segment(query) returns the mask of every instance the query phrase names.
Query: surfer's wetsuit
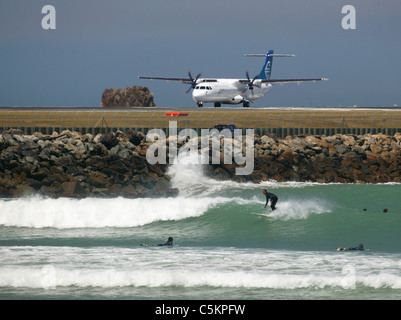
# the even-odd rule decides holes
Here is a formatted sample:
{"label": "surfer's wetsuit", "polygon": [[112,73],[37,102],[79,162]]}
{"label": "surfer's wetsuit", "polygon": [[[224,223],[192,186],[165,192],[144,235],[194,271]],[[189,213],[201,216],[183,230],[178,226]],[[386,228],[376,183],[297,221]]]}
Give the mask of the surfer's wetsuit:
{"label": "surfer's wetsuit", "polygon": [[357,250],[364,251],[363,245],[362,244],[357,247],[353,248],[349,248],[346,250]]}
{"label": "surfer's wetsuit", "polygon": [[169,237],[167,242],[164,244],[160,244],[157,246],[173,246],[173,238],[171,237]]}
{"label": "surfer's wetsuit", "polygon": [[363,244],[361,244],[357,247],[351,248],[345,249],[347,248],[338,248],[337,251],[350,251],[348,250],[353,251],[364,251]]}
{"label": "surfer's wetsuit", "polygon": [[266,192],[265,194],[266,198],[266,202],[265,207],[268,203],[270,199],[271,203],[271,205],[270,206],[272,210],[275,210],[276,208],[275,206],[278,200],[278,197],[274,194]]}

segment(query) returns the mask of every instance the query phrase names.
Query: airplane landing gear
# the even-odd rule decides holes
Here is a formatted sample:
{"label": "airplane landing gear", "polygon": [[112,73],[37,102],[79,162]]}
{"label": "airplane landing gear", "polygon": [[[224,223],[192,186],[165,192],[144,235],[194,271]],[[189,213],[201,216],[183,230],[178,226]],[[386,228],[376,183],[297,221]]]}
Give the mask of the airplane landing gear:
{"label": "airplane landing gear", "polygon": [[245,108],[249,108],[250,106],[250,102],[248,101],[244,101],[243,104],[244,109]]}
{"label": "airplane landing gear", "polygon": [[203,103],[201,102],[197,102],[198,107],[203,107]]}
{"label": "airplane landing gear", "polygon": [[217,102],[215,102],[214,105],[214,107],[219,108],[217,107],[221,107],[221,103]]}

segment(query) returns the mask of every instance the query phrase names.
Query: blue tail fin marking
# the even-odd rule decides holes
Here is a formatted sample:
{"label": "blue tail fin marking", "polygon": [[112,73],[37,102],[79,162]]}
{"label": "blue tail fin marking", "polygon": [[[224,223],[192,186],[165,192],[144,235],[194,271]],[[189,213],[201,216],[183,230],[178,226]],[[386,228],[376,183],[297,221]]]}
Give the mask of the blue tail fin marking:
{"label": "blue tail fin marking", "polygon": [[272,66],[273,60],[273,56],[270,55],[273,55],[274,50],[269,50],[267,54],[266,55],[266,59],[262,69],[258,78],[261,79],[270,79],[271,77]]}

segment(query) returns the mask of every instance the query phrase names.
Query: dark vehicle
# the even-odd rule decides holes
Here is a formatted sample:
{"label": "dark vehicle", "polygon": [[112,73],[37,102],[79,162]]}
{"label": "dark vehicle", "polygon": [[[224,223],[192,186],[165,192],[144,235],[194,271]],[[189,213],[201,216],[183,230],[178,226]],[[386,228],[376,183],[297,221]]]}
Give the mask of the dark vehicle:
{"label": "dark vehicle", "polygon": [[217,124],[219,125],[215,125],[214,128],[220,131],[224,129],[229,129],[233,134],[234,132],[234,130],[238,128],[233,124]]}
{"label": "dark vehicle", "polygon": [[[238,128],[233,124],[217,124],[219,125],[215,125],[214,128],[215,129],[219,130],[220,134],[220,137],[223,137],[232,138],[234,133],[234,130]],[[232,132],[231,133],[231,134],[226,131],[227,129]],[[222,133],[222,130],[226,130],[224,131]]]}

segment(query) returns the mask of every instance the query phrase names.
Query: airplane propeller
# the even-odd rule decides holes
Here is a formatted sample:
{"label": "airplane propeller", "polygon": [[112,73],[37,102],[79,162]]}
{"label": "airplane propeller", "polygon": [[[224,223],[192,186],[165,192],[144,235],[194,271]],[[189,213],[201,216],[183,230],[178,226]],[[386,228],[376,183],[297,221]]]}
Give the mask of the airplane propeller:
{"label": "airplane propeller", "polygon": [[191,89],[195,88],[197,84],[197,81],[202,74],[203,73],[199,73],[195,79],[192,77],[191,72],[192,71],[188,71],[188,74],[191,81],[191,85],[189,89],[184,93],[187,94],[191,91]]}
{"label": "airplane propeller", "polygon": [[259,87],[260,89],[260,86],[255,84],[254,86],[254,82],[258,77],[260,75],[256,75],[251,82],[248,71],[246,71],[246,72],[248,87],[252,92],[253,95],[253,91],[254,87]]}

